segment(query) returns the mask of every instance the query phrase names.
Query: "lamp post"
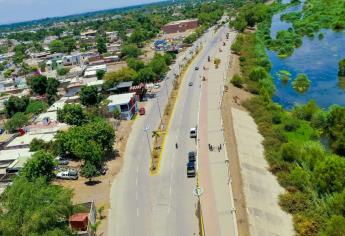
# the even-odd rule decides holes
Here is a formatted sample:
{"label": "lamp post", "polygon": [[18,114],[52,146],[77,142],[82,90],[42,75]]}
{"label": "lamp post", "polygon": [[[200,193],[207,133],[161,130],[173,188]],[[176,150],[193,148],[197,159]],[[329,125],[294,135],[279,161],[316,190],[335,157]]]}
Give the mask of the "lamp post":
{"label": "lamp post", "polygon": [[156,95],[156,99],[157,103],[160,116],[161,121],[162,120],[162,116],[159,103],[158,99],[158,95]]}
{"label": "lamp post", "polygon": [[151,158],[152,164],[152,168],[155,169],[155,165],[153,159],[152,151],[149,137],[148,132],[150,128],[148,127],[150,126],[147,126],[143,129],[146,134],[147,141],[148,143],[149,151]]}

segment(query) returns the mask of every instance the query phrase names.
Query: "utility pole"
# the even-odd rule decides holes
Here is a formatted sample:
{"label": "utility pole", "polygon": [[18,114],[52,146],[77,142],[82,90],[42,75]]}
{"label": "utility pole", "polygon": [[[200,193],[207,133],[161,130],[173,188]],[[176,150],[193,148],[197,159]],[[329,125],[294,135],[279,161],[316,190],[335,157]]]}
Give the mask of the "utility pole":
{"label": "utility pole", "polygon": [[148,132],[150,128],[148,127],[150,126],[146,126],[143,130],[145,131],[147,139],[149,150],[149,151],[151,158],[152,164],[152,168],[155,169],[155,165],[153,159],[152,151],[149,137]]}

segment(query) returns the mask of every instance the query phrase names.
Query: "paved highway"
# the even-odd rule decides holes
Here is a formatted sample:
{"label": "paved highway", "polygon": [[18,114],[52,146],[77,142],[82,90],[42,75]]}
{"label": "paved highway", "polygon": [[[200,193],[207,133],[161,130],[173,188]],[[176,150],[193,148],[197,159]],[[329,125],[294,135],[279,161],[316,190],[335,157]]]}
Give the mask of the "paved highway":
{"label": "paved highway", "polygon": [[[199,43],[203,43],[203,49],[193,62],[187,71],[181,85],[179,97],[175,108],[162,159],[160,174],[156,176],[149,176],[149,170],[150,157],[144,127],[150,127],[150,132],[157,129],[160,118],[156,99],[149,100],[147,108],[147,115],[138,118],[133,125],[124,157],[124,166],[112,185],[110,200],[111,204],[109,219],[108,235],[130,236],[137,235],[169,235],[174,236],[179,235],[183,236],[198,235],[199,231],[198,220],[195,214],[197,198],[193,195],[193,190],[196,184],[196,178],[186,178],[187,153],[191,150],[196,150],[195,140],[189,138],[189,129],[197,125],[200,105],[201,79],[203,72],[202,68],[205,63],[210,52],[222,38],[227,30],[226,26],[222,27],[215,35],[212,29],[198,40],[191,49],[193,52]],[[173,74],[179,71],[179,66],[185,63],[184,57],[191,57],[189,50],[179,58],[168,74],[167,87],[171,91]],[[161,90],[158,94],[158,100],[162,112],[167,102],[166,86],[162,84]],[[193,82],[193,86],[189,86],[188,82]],[[200,70],[193,70],[198,65]],[[177,141],[178,149],[174,148]]]}

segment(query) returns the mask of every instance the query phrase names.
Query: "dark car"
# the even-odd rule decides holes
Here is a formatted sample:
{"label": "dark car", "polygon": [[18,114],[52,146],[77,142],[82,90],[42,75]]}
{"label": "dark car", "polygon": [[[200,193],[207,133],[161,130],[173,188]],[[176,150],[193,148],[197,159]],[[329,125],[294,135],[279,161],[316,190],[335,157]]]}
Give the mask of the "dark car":
{"label": "dark car", "polygon": [[195,162],[196,160],[196,152],[194,151],[190,151],[188,154],[188,161],[191,162]]}
{"label": "dark car", "polygon": [[197,66],[196,65],[195,70],[199,70],[199,67]]}
{"label": "dark car", "polygon": [[187,177],[195,177],[196,175],[195,162],[188,162],[187,167]]}

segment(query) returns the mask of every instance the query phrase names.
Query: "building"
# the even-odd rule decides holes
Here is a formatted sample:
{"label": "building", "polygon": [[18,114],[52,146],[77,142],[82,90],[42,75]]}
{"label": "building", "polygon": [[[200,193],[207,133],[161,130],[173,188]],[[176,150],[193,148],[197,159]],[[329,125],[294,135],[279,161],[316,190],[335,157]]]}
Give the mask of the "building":
{"label": "building", "polygon": [[92,236],[94,235],[91,229],[91,225],[95,224],[96,220],[96,208],[94,203],[92,202],[88,202],[76,205],[77,213],[74,214],[69,217],[69,222],[70,228],[74,231],[76,231],[76,235],[81,236]]}
{"label": "building", "polygon": [[6,170],[11,164],[22,156],[26,157],[30,157],[32,156],[34,152],[30,152],[28,147],[23,149],[4,150],[1,150],[0,153],[0,176],[2,176],[6,174]]}
{"label": "building", "polygon": [[67,55],[62,58],[63,62],[63,64],[64,66],[79,65],[83,62],[82,57],[80,54],[73,54],[71,55]]}
{"label": "building", "polygon": [[43,140],[46,142],[52,141],[56,132],[54,133],[50,133],[32,134],[25,134],[21,136],[17,137],[8,144],[5,148],[6,150],[13,149],[18,149],[29,148],[29,146],[31,142],[34,138]]}
{"label": "building", "polygon": [[138,110],[138,107],[136,98],[135,93],[126,93],[124,94],[112,95],[107,98],[110,102],[109,101],[108,108],[109,112],[113,112],[117,109],[120,113],[121,115],[121,119],[130,120],[131,120]]}
{"label": "building", "polygon": [[111,88],[107,91],[112,92],[117,94],[128,93],[129,93],[131,86],[132,88],[133,82],[134,81],[123,81],[125,82],[121,82],[116,85],[112,88]]}
{"label": "building", "polygon": [[175,21],[167,24],[162,27],[163,32],[169,34],[169,33],[173,33],[184,32],[188,30],[195,29],[198,27],[198,20],[196,19],[187,19],[189,20],[185,20]]}
{"label": "building", "polygon": [[87,31],[80,33],[80,34],[82,38],[85,37],[96,37],[97,33],[97,30],[87,30]]}
{"label": "building", "polygon": [[105,64],[101,64],[103,65],[99,65],[91,66],[87,68],[86,69],[84,73],[84,77],[87,78],[96,77],[97,71],[99,70],[103,70],[101,71],[107,72],[107,65]]}

